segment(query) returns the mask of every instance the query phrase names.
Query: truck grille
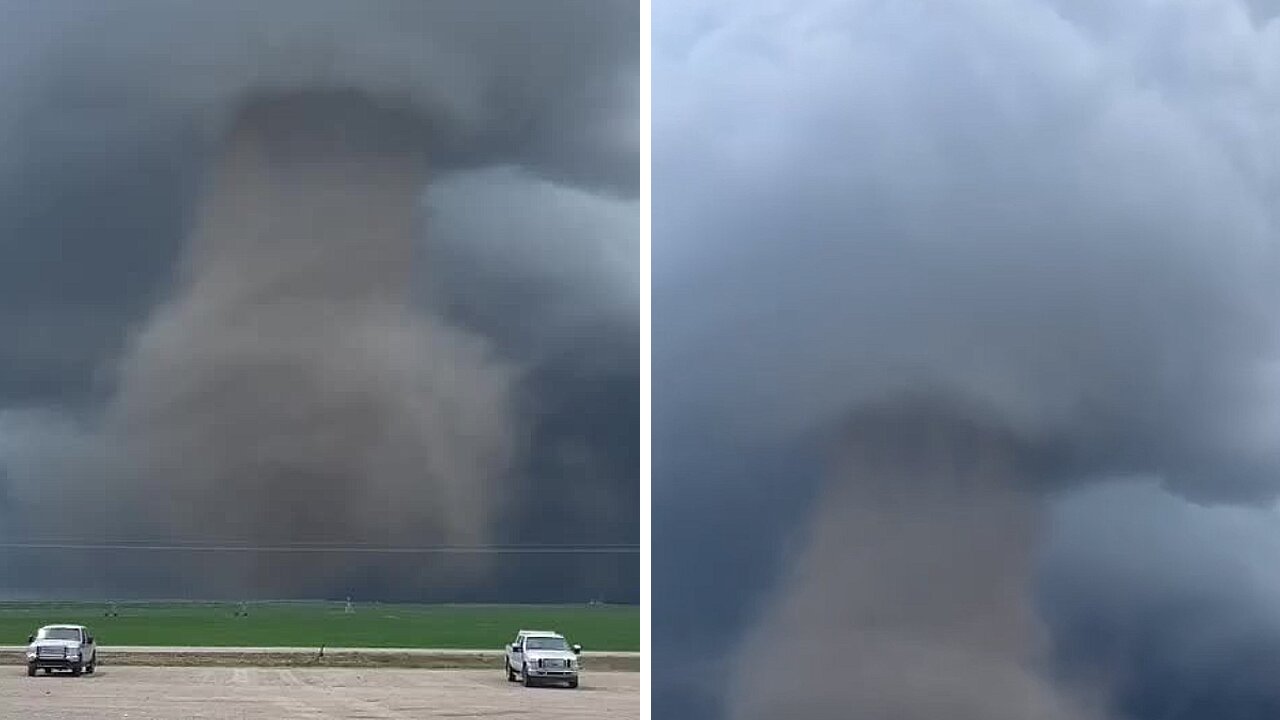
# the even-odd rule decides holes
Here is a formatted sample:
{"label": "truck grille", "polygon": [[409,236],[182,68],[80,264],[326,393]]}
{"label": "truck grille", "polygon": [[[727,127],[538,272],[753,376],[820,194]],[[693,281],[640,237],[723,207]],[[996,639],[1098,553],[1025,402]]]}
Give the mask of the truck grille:
{"label": "truck grille", "polygon": [[540,666],[549,669],[563,669],[567,667],[567,664],[565,660],[557,659],[547,659],[545,660],[540,660]]}
{"label": "truck grille", "polygon": [[37,657],[50,658],[52,657],[61,658],[65,657],[66,653],[65,647],[59,646],[39,646],[37,649]]}

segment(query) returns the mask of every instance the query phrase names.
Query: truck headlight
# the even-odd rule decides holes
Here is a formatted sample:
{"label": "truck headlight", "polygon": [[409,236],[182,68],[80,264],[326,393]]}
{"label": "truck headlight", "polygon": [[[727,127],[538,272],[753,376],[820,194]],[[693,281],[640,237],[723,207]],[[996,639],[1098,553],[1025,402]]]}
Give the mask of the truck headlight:
{"label": "truck headlight", "polygon": [[26,657],[29,659],[35,659],[37,652],[33,649],[26,649]]}

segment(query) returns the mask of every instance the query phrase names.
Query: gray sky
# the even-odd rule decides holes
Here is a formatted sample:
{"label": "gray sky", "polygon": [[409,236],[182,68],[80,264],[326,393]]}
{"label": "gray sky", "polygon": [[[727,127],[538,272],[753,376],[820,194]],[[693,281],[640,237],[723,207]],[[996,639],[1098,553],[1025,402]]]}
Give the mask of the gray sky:
{"label": "gray sky", "polygon": [[[655,2],[654,101],[655,643],[707,673],[734,652],[741,633],[788,591],[787,573],[816,516],[826,517],[823,438],[840,419],[906,389],[958,399],[988,421],[1009,428],[1044,461],[1018,489],[1074,494],[1124,474],[1156,478],[1144,504],[1155,527],[1209,511],[1187,502],[1270,504],[1280,483],[1280,250],[1275,199],[1280,186],[1280,152],[1270,138],[1280,116],[1280,26],[1273,6],[1235,2]],[[716,689],[671,670],[666,716],[705,717],[719,702]],[[1072,527],[1090,514],[1049,505],[1057,558],[1074,556]],[[1230,557],[1246,537],[1205,538]],[[1088,598],[1098,616],[1121,611],[1112,598]],[[1135,717],[1175,717],[1132,702],[1123,707]],[[1206,614],[1226,611],[1216,599],[1195,598]],[[1188,569],[1214,562],[1208,553],[1186,557]],[[1103,650],[1080,641],[1071,658]],[[1154,537],[1142,546],[1154,556],[1165,551]],[[1199,690],[1206,698],[1230,690],[1209,684]],[[1239,698],[1255,710],[1275,698]],[[1094,568],[1082,546],[1079,573]],[[1146,660],[1136,648],[1127,659],[1134,668]],[[1043,617],[1056,633],[1064,614]]]}
{"label": "gray sky", "polygon": [[[130,333],[156,327],[158,311],[182,292],[176,269],[191,231],[214,145],[243,93],[305,87],[353,87],[389,102],[407,99],[417,107],[430,140],[430,179],[420,198],[428,230],[416,243],[434,262],[414,269],[416,313],[490,349],[494,361],[515,369],[509,419],[530,442],[519,449],[503,493],[509,497],[496,526],[503,542],[637,543],[638,539],[638,8],[634,3],[567,0],[530,4],[382,0],[354,7],[348,2],[174,2],[127,0],[88,6],[80,2],[4,3],[0,46],[0,91],[7,109],[0,121],[0,322],[7,331],[0,352],[0,534],[20,533],[23,498],[36,497],[69,456],[100,451],[99,415],[119,390],[119,365],[139,357]],[[540,570],[543,580],[533,584],[520,567],[505,566],[481,592],[500,595],[519,585],[534,594],[637,593],[636,573],[606,568],[604,587],[588,576],[601,574],[596,559]],[[364,586],[389,595],[406,592],[371,573]],[[156,577],[178,576],[176,592],[191,574],[164,567]],[[65,472],[72,488],[85,481]],[[216,347],[216,337],[191,338]]]}

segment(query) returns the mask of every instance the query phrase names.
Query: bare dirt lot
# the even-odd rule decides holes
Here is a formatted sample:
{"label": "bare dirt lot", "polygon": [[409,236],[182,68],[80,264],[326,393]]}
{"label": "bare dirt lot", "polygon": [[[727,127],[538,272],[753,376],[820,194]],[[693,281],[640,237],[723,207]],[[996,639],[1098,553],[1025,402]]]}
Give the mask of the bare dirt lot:
{"label": "bare dirt lot", "polygon": [[579,688],[529,688],[506,682],[501,670],[428,670],[361,668],[168,667],[102,666],[96,674],[75,678],[65,675],[27,677],[24,667],[0,666],[0,712],[3,716],[33,720],[59,720],[69,717],[140,720],[284,720],[354,718],[389,720],[455,717],[492,717],[514,716],[617,720],[640,718],[639,672],[603,672],[584,674]]}

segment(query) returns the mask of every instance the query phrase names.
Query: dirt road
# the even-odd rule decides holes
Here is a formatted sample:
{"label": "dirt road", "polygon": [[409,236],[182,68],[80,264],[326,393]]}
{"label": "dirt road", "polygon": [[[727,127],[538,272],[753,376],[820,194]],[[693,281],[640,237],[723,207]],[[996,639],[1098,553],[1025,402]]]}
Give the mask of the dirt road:
{"label": "dirt road", "polygon": [[[460,669],[493,669],[499,672],[503,666],[504,656],[501,651],[489,650],[371,648],[325,648],[321,657],[317,648],[183,647],[99,647],[100,656],[113,666],[131,665],[154,666],[231,666],[294,667],[358,667]],[[640,671],[640,654],[632,652],[583,652],[582,659],[585,667],[591,672],[618,671]],[[25,646],[0,646],[0,664],[21,665],[25,663]]]}
{"label": "dirt road", "polygon": [[58,720],[69,717],[91,717],[106,720],[308,720],[362,718],[373,720],[403,720],[439,717],[553,717],[561,719],[638,720],[640,709],[638,672],[603,672],[584,675],[579,689],[527,688],[506,681],[500,670],[427,670],[344,668],[178,667],[103,666],[93,676],[26,676],[24,667],[0,667],[0,715],[31,720]]}

